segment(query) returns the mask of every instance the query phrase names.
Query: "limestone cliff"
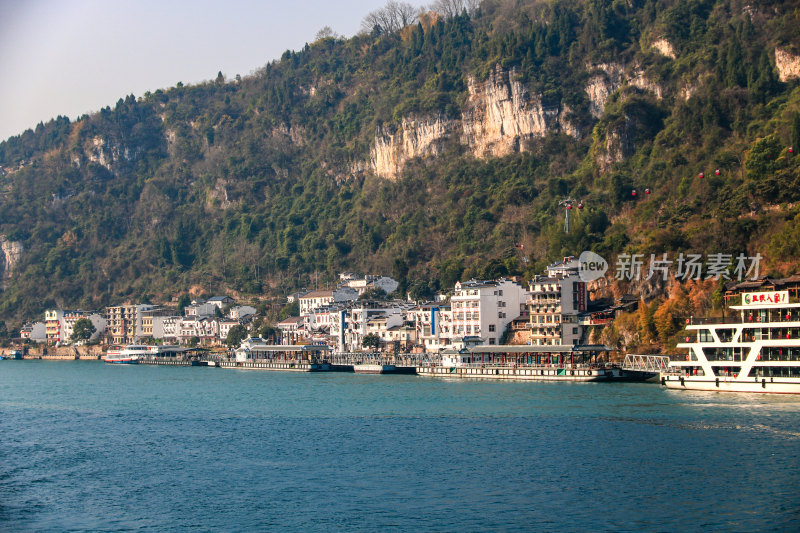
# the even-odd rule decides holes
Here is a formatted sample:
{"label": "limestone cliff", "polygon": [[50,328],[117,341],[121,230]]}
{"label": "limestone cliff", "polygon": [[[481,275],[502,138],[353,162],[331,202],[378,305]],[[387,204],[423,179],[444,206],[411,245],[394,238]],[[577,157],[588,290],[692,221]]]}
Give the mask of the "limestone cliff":
{"label": "limestone cliff", "polygon": [[400,174],[406,162],[415,157],[421,157],[438,154],[441,143],[453,128],[455,122],[438,117],[427,119],[404,119],[398,129],[393,132],[386,128],[380,130],[376,136],[370,159],[372,169],[379,176],[390,179],[396,179]]}
{"label": "limestone cliff", "polygon": [[606,102],[612,93],[627,84],[636,87],[641,90],[652,93],[658,98],[663,98],[663,91],[660,85],[649,80],[642,69],[636,65],[629,69],[624,65],[616,63],[587,65],[587,70],[593,72],[585,88],[590,104],[590,112],[596,118],[600,118],[603,114]]}
{"label": "limestone cliff", "polygon": [[486,82],[479,82],[473,78],[468,78],[468,98],[459,120],[440,118],[404,119],[396,130],[381,129],[376,136],[370,159],[370,165],[375,174],[388,179],[395,179],[399,177],[407,161],[415,157],[425,157],[438,154],[444,140],[452,138],[466,146],[476,158],[497,157],[524,150],[523,141],[543,136],[550,132],[561,131],[574,137],[578,137],[578,130],[565,117],[568,109],[561,107],[545,107],[539,96],[531,95],[520,81],[516,80],[514,71],[507,71],[498,66],[490,74]]}
{"label": "limestone cliff", "polygon": [[23,252],[23,247],[21,243],[7,240],[5,236],[0,235],[0,282],[4,287],[5,281],[9,279],[13,273],[15,267]]}
{"label": "limestone cliff", "polygon": [[800,78],[800,57],[793,55],[787,51],[776,48],[775,51],[775,59],[780,81],[784,82],[794,78]]}

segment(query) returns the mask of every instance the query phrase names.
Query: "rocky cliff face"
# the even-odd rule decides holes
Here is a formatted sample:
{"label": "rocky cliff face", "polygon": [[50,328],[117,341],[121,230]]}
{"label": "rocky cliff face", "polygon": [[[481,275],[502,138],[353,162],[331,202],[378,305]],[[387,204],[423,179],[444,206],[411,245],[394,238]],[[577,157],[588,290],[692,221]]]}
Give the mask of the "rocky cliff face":
{"label": "rocky cliff face", "polygon": [[653,94],[658,98],[663,98],[663,90],[658,84],[649,80],[642,69],[637,64],[629,69],[624,65],[616,63],[607,64],[587,65],[587,70],[594,73],[588,80],[585,90],[590,102],[590,112],[596,118],[600,118],[603,114],[609,96],[624,85],[628,84]]}
{"label": "rocky cliff face", "polygon": [[390,179],[398,178],[407,161],[415,157],[423,157],[438,154],[441,143],[454,128],[454,122],[437,117],[428,119],[404,119],[399,128],[393,132],[387,129],[380,130],[376,136],[374,146],[371,152],[370,163],[373,170],[379,176]]}
{"label": "rocky cliff face", "polygon": [[0,235],[0,284],[5,285],[5,281],[11,277],[15,266],[19,260],[23,252],[23,247],[21,243],[7,240],[4,236]]}
{"label": "rocky cliff face", "polygon": [[[445,140],[452,139],[467,147],[476,158],[499,157],[524,150],[524,141],[541,137],[553,132],[561,132],[576,138],[580,135],[578,129],[567,120],[568,107],[545,107],[540,97],[529,93],[522,83],[515,79],[514,70],[507,71],[497,66],[483,83],[472,78],[468,79],[468,97],[460,118],[455,120],[438,117],[404,119],[396,129],[385,128],[378,131],[371,151],[369,166],[376,175],[393,180],[400,177],[406,163],[412,158],[434,156],[439,153]],[[629,84],[662,97],[661,87],[647,79],[643,70],[635,66],[629,69],[618,63],[586,66],[594,73],[585,89],[590,101],[590,111],[595,118],[600,118],[610,95],[624,85]]]}
{"label": "rocky cliff face", "polygon": [[446,139],[454,139],[468,147],[475,157],[498,157],[524,149],[523,140],[541,137],[550,132],[560,131],[576,137],[579,131],[564,118],[568,109],[556,107],[546,108],[539,97],[530,95],[523,85],[515,79],[514,71],[506,71],[498,66],[490,75],[486,82],[479,82],[472,78],[468,80],[468,98],[460,119],[450,120],[441,117],[403,120],[399,128],[394,131],[384,129],[377,133],[370,159],[370,166],[375,174],[388,179],[398,179],[407,161],[415,157],[435,156]]}
{"label": "rocky cliff face", "polygon": [[793,55],[787,51],[776,48],[775,51],[775,59],[780,81],[784,82],[794,78],[800,78],[800,57]]}
{"label": "rocky cliff face", "polygon": [[462,131],[461,142],[469,147],[475,157],[498,157],[523,149],[521,141],[543,136],[552,131],[558,131],[562,125],[560,120],[562,109],[555,107],[545,108],[539,97],[530,95],[522,84],[516,80],[514,71],[505,71],[498,66],[490,75],[486,82],[480,83],[472,78],[468,80],[469,97],[461,119]]}

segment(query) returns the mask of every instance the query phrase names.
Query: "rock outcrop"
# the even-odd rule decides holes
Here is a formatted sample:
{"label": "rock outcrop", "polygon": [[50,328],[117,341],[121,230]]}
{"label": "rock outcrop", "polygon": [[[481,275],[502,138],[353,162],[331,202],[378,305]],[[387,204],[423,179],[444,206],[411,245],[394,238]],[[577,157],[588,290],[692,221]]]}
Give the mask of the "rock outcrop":
{"label": "rock outcrop", "polygon": [[663,38],[661,38],[654,41],[650,46],[655,49],[663,55],[672,59],[676,59],[676,54],[672,45],[670,42]]}
{"label": "rock outcrop", "polygon": [[370,159],[372,169],[379,176],[390,179],[396,179],[400,174],[407,161],[415,157],[423,157],[439,153],[441,142],[447,137],[454,126],[454,121],[438,118],[416,120],[412,119],[404,119],[398,129],[392,132],[386,128],[380,130],[376,136]]}
{"label": "rock outcrop", "polygon": [[0,235],[0,283],[4,284],[4,282],[10,278],[16,265],[23,253],[23,247],[22,243],[7,240],[5,236]]}
{"label": "rock outcrop", "polygon": [[490,74],[486,82],[479,82],[473,78],[468,79],[468,98],[460,119],[432,118],[404,119],[396,130],[385,128],[378,131],[370,157],[370,166],[375,174],[388,179],[398,179],[405,165],[411,158],[433,156],[440,152],[445,140],[452,139],[467,147],[476,158],[499,157],[525,149],[523,141],[543,136],[550,132],[561,131],[576,138],[579,132],[565,117],[568,109],[561,107],[547,107],[543,105],[540,97],[530,95],[522,83],[515,79],[515,72],[505,70],[498,66]]}
{"label": "rock outcrop", "polygon": [[776,48],[775,51],[775,59],[780,81],[785,82],[791,79],[800,78],[800,57],[792,54],[787,51]]}
{"label": "rock outcrop", "polygon": [[616,63],[587,65],[587,70],[594,73],[589,79],[585,89],[590,102],[590,111],[593,117],[600,118],[603,114],[609,96],[624,85],[628,84],[653,94],[658,98],[664,97],[662,87],[647,78],[644,71],[640,67],[634,66],[629,72],[624,65]]}

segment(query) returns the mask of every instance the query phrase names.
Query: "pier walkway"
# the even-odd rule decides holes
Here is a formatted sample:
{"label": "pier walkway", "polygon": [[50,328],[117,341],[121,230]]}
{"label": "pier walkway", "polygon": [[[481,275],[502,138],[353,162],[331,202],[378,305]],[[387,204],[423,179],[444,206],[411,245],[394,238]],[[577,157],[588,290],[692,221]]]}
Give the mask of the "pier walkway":
{"label": "pier walkway", "polygon": [[670,358],[667,356],[643,355],[627,354],[621,368],[626,371],[653,373],[663,373],[668,372]]}

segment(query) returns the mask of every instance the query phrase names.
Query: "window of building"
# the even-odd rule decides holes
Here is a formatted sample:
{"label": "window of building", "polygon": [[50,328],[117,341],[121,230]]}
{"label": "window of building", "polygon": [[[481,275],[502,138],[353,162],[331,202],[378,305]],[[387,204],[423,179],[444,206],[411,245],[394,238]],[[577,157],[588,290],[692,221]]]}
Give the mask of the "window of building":
{"label": "window of building", "polygon": [[487,327],[489,328],[489,332],[495,332],[495,325],[493,324],[491,324]]}
{"label": "window of building", "polygon": [[494,345],[495,343],[495,338],[489,338],[489,343],[490,345]]}

